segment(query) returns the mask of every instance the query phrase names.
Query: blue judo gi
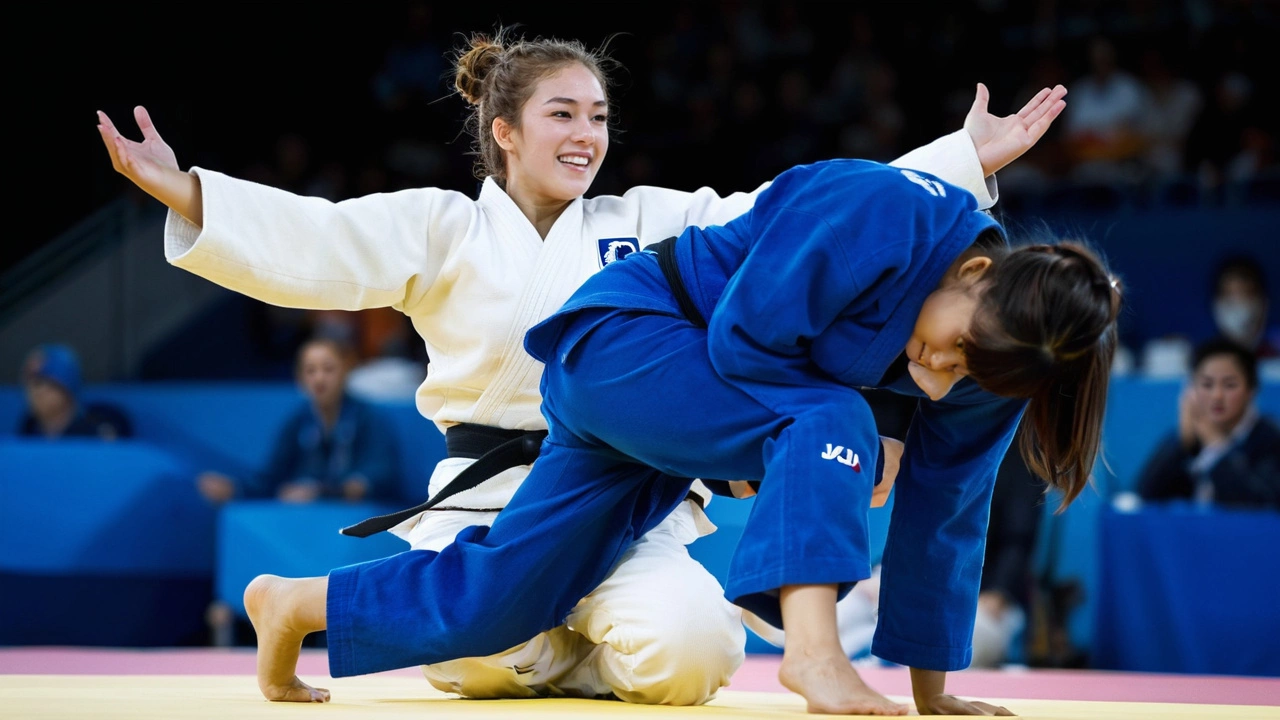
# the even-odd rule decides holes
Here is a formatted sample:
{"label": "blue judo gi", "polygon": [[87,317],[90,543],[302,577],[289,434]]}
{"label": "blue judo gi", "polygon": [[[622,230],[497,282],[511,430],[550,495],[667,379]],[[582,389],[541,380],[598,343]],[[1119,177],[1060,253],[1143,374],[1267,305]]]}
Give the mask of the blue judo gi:
{"label": "blue judo gi", "polygon": [[603,580],[626,548],[684,500],[692,478],[761,481],[751,514],[730,566],[725,596],[780,627],[779,586],[835,582],[843,592],[871,574],[867,513],[881,447],[872,413],[857,387],[884,387],[923,398],[908,434],[882,570],[880,616],[872,653],[903,665],[946,671],[967,667],[994,478],[1025,407],[1025,401],[993,396],[966,378],[937,402],[927,400],[902,369],[902,354],[923,303],[956,258],[986,229],[1000,229],[967,192],[928,175],[861,160],[832,160],[789,169],[761,194],[752,210],[723,226],[687,229],[675,242],[676,266],[706,328],[684,316],[653,252],[634,253],[591,277],[559,312],[528,331],[525,349],[546,364],[541,386],[549,433],[532,471],[491,528],[471,527],[441,552],[413,551],[331,572],[327,607],[330,672],[338,677],[501,652],[561,623],[577,602]]}

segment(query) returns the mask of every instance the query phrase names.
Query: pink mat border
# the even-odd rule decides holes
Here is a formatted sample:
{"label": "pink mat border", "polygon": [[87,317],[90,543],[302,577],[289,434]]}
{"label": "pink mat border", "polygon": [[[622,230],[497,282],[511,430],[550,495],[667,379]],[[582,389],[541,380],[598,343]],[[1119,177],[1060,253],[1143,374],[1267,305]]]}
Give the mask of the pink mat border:
{"label": "pink mat border", "polygon": [[[948,692],[965,697],[1241,705],[1280,706],[1280,678],[1154,674],[1082,670],[1012,669],[1004,670],[968,670],[948,675]],[[132,649],[61,647],[0,647],[0,674],[86,675],[251,675],[255,672],[253,648]],[[751,655],[733,679],[730,690],[769,692],[787,692],[776,679],[780,655]],[[911,696],[907,669],[859,665],[859,673],[873,688],[890,695]],[[300,676],[328,676],[327,657],[324,650],[304,649],[299,665]],[[409,668],[382,675],[421,677],[419,669]]]}

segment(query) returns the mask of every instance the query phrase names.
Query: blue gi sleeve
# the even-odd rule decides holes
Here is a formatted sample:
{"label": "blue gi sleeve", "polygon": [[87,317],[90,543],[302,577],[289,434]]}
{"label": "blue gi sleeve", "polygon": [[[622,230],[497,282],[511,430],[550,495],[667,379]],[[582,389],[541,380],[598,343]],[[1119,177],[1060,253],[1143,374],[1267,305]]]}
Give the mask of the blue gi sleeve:
{"label": "blue gi sleeve", "polygon": [[942,671],[963,670],[971,661],[971,643],[981,578],[991,498],[998,468],[1015,434],[1026,404],[1025,400],[995,397],[966,379],[939,402],[922,401],[905,439],[905,452],[895,487],[896,495],[882,564],[880,610],[871,652],[880,658],[911,667]]}

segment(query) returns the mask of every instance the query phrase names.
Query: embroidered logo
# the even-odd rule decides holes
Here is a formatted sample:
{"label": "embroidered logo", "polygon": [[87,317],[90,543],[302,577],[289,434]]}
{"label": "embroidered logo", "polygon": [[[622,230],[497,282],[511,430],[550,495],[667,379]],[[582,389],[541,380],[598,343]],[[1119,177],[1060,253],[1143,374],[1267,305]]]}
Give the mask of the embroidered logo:
{"label": "embroidered logo", "polygon": [[904,169],[900,171],[907,179],[923,188],[936,197],[946,197],[945,185],[935,180],[924,177],[910,170]]}
{"label": "embroidered logo", "polygon": [[639,243],[638,238],[630,237],[620,237],[616,238],[603,238],[598,240],[598,249],[602,267],[621,259],[638,250]]}
{"label": "embroidered logo", "polygon": [[858,456],[853,451],[842,446],[834,446],[828,443],[826,446],[826,451],[822,453],[822,459],[833,460],[850,467],[856,472],[861,472],[861,467]]}

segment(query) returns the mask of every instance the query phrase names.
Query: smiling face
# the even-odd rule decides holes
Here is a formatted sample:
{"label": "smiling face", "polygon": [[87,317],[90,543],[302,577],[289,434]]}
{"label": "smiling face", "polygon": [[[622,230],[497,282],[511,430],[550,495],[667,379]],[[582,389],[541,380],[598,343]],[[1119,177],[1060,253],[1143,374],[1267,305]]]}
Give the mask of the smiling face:
{"label": "smiling face", "polygon": [[1250,385],[1244,370],[1232,354],[1211,355],[1199,364],[1193,375],[1194,400],[1201,415],[1215,425],[1222,433],[1229,433],[1242,419],[1254,396],[1254,390]]}
{"label": "smiling face", "polygon": [[543,206],[566,203],[584,195],[590,187],[607,152],[609,143],[607,98],[599,80],[594,73],[581,64],[573,63],[540,81],[521,111],[520,128],[511,127],[500,118],[494,121],[494,137],[505,152],[507,171],[506,192],[523,205]]}

